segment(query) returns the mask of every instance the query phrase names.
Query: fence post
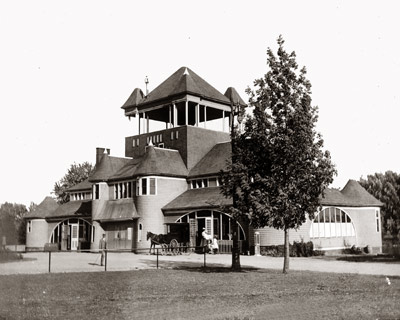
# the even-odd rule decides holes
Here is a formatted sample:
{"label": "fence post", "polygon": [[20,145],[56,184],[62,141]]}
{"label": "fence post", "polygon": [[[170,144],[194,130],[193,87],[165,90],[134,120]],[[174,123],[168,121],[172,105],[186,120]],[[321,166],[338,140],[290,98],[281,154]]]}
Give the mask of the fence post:
{"label": "fence post", "polygon": [[51,251],[49,251],[49,264],[48,271],[50,274],[51,270]]}
{"label": "fence post", "polygon": [[105,250],[105,271],[107,271],[107,250]]}
{"label": "fence post", "polygon": [[203,249],[204,255],[204,268],[206,268],[206,248],[204,245]]}
{"label": "fence post", "polygon": [[157,252],[157,270],[159,267],[159,248],[156,248]]}

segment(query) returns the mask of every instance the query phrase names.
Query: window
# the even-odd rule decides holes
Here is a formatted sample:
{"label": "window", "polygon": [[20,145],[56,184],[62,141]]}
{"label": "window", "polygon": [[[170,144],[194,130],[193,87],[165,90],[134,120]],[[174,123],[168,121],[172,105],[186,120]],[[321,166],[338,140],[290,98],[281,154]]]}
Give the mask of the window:
{"label": "window", "polygon": [[217,185],[217,179],[215,178],[210,178],[208,181],[208,186],[211,187],[216,187]]}
{"label": "window", "polygon": [[140,178],[138,182],[137,195],[156,195],[157,193],[157,187],[156,178]]}
{"label": "window", "polygon": [[132,181],[130,181],[126,182],[118,183],[114,184],[114,199],[121,199],[128,198],[132,198]]}
{"label": "window", "polygon": [[380,232],[380,223],[379,225],[380,221],[379,216],[379,212],[380,211],[376,210],[376,228],[377,232]]}
{"label": "window", "polygon": [[177,140],[179,136],[179,132],[177,130],[176,133],[175,137]]}
{"label": "window", "polygon": [[351,236],[355,236],[355,231],[350,216],[343,211],[338,208],[330,207],[331,208],[326,208],[317,214],[312,224],[310,231],[310,238],[327,238],[332,237]]}
{"label": "window", "polygon": [[155,195],[156,191],[155,193],[156,189],[156,185],[155,178],[150,178],[150,193],[151,195]]}
{"label": "window", "polygon": [[139,224],[138,233],[138,242],[141,242],[142,238],[142,224]]}
{"label": "window", "polygon": [[171,131],[171,140],[174,140],[174,133],[175,132]]}
{"label": "window", "polygon": [[96,184],[93,186],[94,190],[94,199],[100,199],[100,185],[98,184]]}
{"label": "window", "polygon": [[28,221],[27,226],[27,231],[29,234],[32,230],[32,221],[30,221],[32,220]]}

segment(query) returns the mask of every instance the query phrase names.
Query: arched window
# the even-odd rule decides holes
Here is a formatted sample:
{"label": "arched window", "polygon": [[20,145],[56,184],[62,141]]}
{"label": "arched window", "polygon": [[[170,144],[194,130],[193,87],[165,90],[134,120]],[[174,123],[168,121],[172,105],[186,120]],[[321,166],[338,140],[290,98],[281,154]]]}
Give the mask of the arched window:
{"label": "arched window", "polygon": [[324,209],[316,215],[311,227],[310,232],[310,238],[319,238],[355,236],[355,231],[350,216],[346,214],[343,210],[338,208],[330,207]]}

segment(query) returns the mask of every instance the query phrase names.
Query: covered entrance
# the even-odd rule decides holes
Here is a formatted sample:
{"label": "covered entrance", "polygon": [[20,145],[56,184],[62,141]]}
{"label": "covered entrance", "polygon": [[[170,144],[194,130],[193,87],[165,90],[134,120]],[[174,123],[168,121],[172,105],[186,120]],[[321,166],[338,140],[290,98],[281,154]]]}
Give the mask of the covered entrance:
{"label": "covered entrance", "polygon": [[[231,217],[225,213],[213,210],[202,210],[188,213],[180,217],[176,222],[184,222],[189,223],[189,230],[190,246],[200,246],[201,244],[203,227],[205,228],[207,233],[217,238],[219,246],[220,253],[231,253],[232,247],[232,242]],[[239,239],[241,248],[243,248],[246,240],[243,228],[239,223]]]}
{"label": "covered entrance", "polygon": [[58,244],[58,250],[69,250],[74,251],[79,250],[90,249],[90,244],[92,240],[92,236],[94,233],[94,228],[91,223],[83,219],[77,218],[71,218],[63,221],[56,225],[52,232],[49,243]]}

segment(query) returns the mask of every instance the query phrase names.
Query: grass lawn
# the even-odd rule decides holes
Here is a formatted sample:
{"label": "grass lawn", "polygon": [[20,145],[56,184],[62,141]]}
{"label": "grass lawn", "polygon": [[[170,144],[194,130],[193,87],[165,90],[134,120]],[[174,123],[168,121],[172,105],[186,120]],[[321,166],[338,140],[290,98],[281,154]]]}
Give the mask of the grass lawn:
{"label": "grass lawn", "polygon": [[369,319],[391,319],[400,318],[400,278],[390,278],[391,285],[387,284],[385,277],[360,275],[301,272],[293,271],[286,275],[277,270],[247,270],[233,273],[226,269],[211,269],[188,268],[180,270],[174,269],[142,270],[123,272],[69,273],[53,274],[0,276],[0,319],[170,319]]}

